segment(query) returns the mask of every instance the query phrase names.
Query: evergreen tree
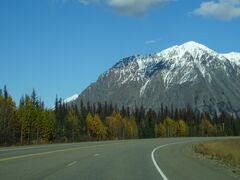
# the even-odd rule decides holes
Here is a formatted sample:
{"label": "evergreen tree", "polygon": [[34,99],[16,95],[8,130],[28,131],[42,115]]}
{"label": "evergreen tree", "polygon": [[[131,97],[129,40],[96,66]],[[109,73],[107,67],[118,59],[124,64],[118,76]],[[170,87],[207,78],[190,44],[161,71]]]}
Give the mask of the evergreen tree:
{"label": "evergreen tree", "polygon": [[16,107],[15,103],[12,98],[9,94],[7,90],[6,86],[4,86],[4,91],[3,95],[1,90],[0,97],[0,144],[9,145],[16,143],[16,116],[15,118]]}
{"label": "evergreen tree", "polygon": [[71,110],[68,112],[67,119],[68,123],[70,124],[71,134],[72,142],[76,141],[75,140],[76,133],[78,133],[79,129],[78,130],[79,125],[78,118],[76,112],[77,111]]}
{"label": "evergreen tree", "polygon": [[54,123],[54,113],[52,111],[46,110],[43,113],[43,117],[41,131],[41,135],[42,139],[44,142],[48,142],[53,140]]}

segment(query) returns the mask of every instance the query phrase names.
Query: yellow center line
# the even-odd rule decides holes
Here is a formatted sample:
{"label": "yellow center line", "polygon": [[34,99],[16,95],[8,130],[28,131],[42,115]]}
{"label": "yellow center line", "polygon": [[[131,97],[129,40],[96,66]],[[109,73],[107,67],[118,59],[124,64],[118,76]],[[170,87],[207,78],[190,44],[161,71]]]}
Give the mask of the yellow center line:
{"label": "yellow center line", "polygon": [[57,150],[52,151],[48,151],[44,152],[36,153],[21,155],[9,157],[4,158],[0,159],[0,162],[2,162],[6,161],[19,159],[31,157],[42,156],[56,153],[65,152],[77,150],[82,149],[93,148],[98,147],[102,147],[107,145],[118,144],[122,144],[122,142],[118,143],[113,143],[98,145],[91,146],[79,147],[70,148]]}

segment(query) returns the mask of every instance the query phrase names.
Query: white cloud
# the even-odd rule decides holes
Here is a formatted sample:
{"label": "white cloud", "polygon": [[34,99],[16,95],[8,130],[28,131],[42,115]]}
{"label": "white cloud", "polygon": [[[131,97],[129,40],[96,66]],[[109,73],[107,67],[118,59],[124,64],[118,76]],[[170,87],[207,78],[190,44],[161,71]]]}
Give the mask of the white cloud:
{"label": "white cloud", "polygon": [[157,42],[161,41],[161,38],[157,38],[159,39],[154,39],[145,41],[144,44],[148,45],[157,43]]}
{"label": "white cloud", "polygon": [[82,4],[87,5],[92,4],[98,2],[102,3],[115,10],[121,15],[135,16],[139,16],[143,15],[148,11],[153,8],[158,7],[166,3],[166,2],[175,1],[173,0],[77,0]]}
{"label": "white cloud", "polygon": [[199,16],[208,17],[214,18],[222,20],[230,20],[234,18],[240,17],[240,0],[217,0],[219,1],[214,1],[202,2],[199,8],[194,10],[193,13],[194,14]]}
{"label": "white cloud", "polygon": [[87,5],[99,2],[99,0],[78,0],[78,2],[84,5]]}
{"label": "white cloud", "polygon": [[160,6],[171,0],[107,0],[107,4],[111,7],[117,10],[117,12],[123,15],[137,16],[145,14],[148,10],[152,9],[152,8]]}

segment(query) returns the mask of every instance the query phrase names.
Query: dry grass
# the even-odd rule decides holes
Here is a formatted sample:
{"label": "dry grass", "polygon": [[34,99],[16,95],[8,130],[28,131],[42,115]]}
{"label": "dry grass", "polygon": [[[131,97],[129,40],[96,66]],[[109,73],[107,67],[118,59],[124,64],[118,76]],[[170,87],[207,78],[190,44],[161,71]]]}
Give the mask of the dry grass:
{"label": "dry grass", "polygon": [[194,151],[210,158],[219,160],[225,164],[231,166],[232,166],[240,168],[240,139],[234,139],[230,140],[223,140],[213,141],[202,144],[194,145],[193,148]]}

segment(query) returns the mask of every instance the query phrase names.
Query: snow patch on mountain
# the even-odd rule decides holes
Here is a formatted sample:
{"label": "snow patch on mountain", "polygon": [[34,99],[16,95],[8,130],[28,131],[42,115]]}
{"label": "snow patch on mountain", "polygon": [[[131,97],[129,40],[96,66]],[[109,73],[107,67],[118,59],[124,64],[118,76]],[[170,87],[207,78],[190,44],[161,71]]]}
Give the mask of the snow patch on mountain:
{"label": "snow patch on mountain", "polygon": [[140,91],[140,95],[141,97],[144,93],[147,86],[150,81],[150,80],[149,78],[141,88]]}
{"label": "snow patch on mountain", "polygon": [[231,53],[221,54],[221,55],[228,59],[233,63],[238,64],[236,65],[240,66],[240,53],[236,52],[229,52]]}
{"label": "snow patch on mountain", "polygon": [[179,61],[182,57],[186,55],[186,53],[190,54],[194,59],[196,59],[202,56],[202,55],[207,53],[215,55],[217,54],[216,52],[201,44],[197,43],[193,41],[189,41],[191,42],[188,42],[178,46],[178,45],[172,47],[162,51],[159,53],[156,54],[160,57],[163,57],[170,60],[174,60],[179,62]]}
{"label": "snow patch on mountain", "polygon": [[65,101],[62,102],[66,103],[69,103],[77,99],[79,95],[78,94],[74,94],[74,95],[63,100]]}

